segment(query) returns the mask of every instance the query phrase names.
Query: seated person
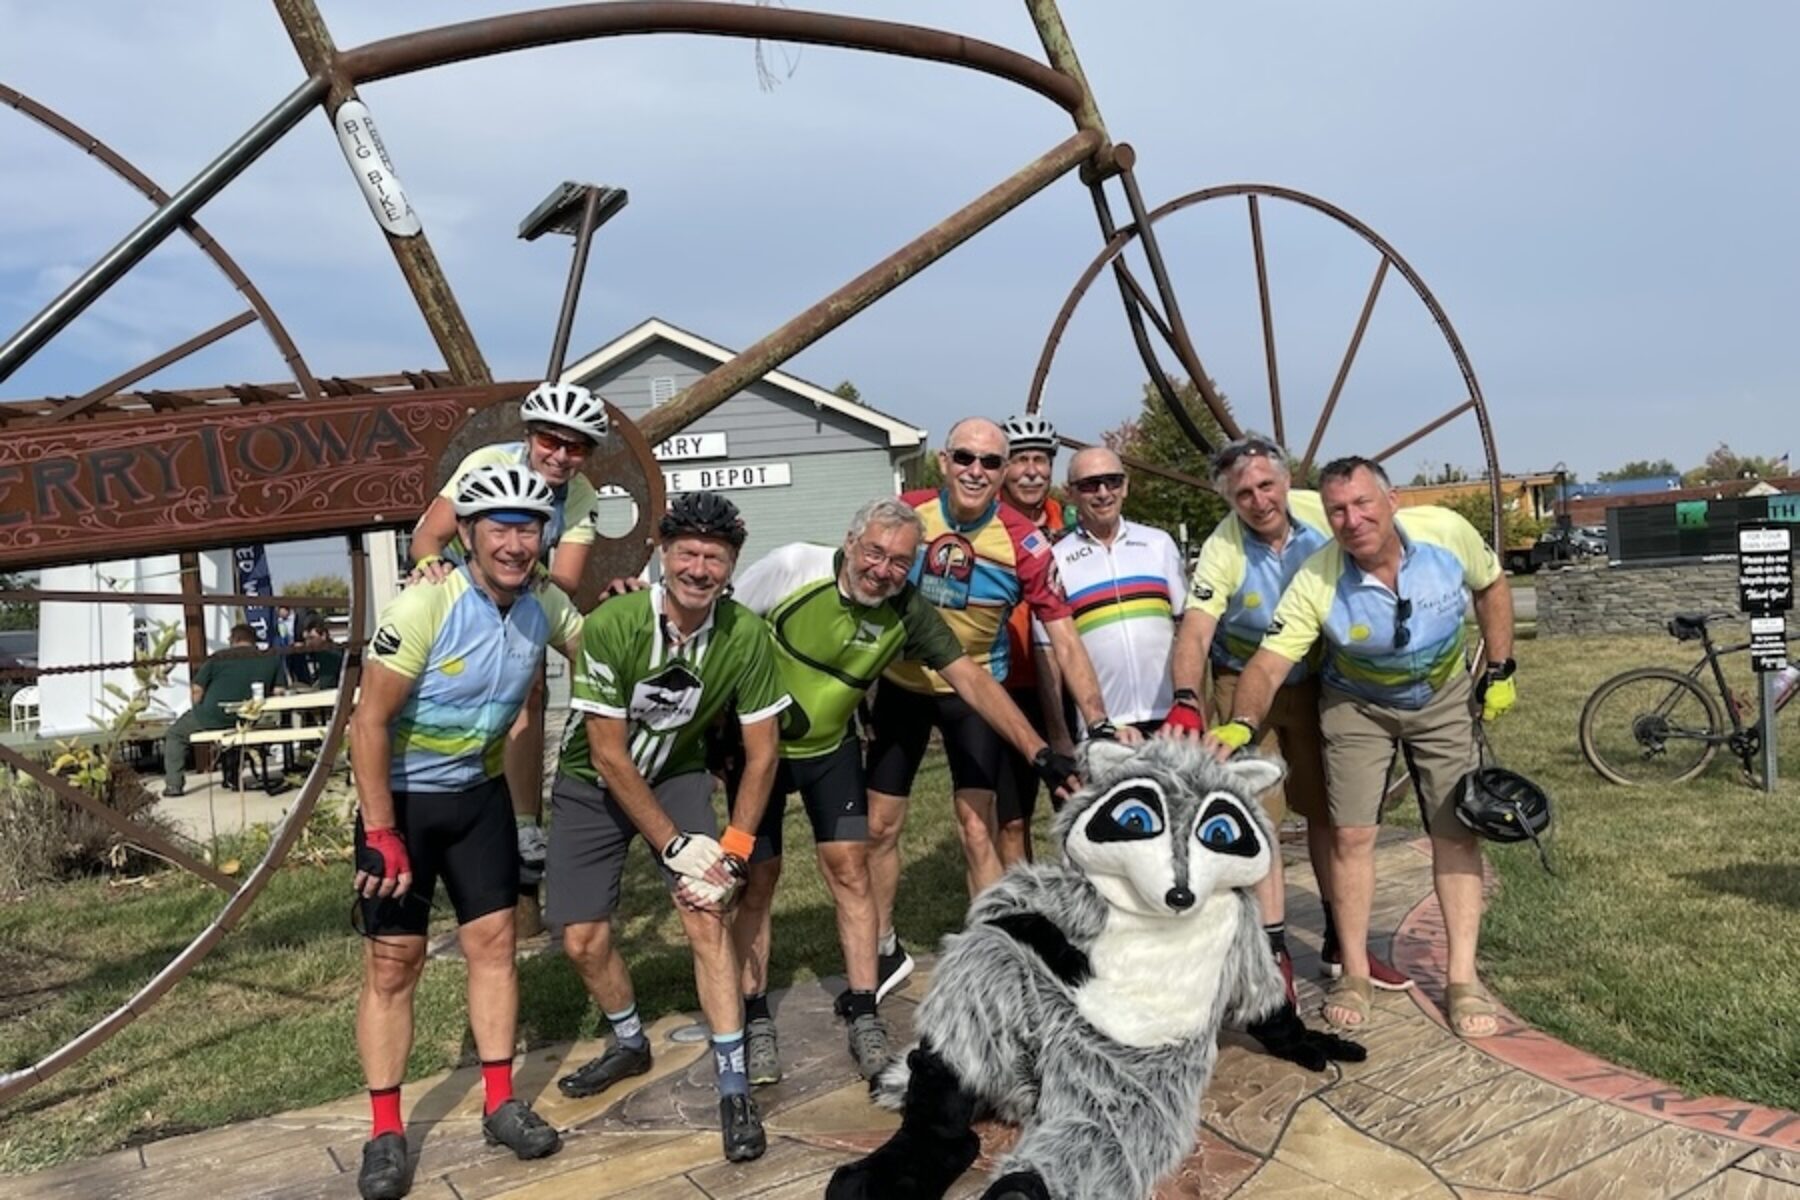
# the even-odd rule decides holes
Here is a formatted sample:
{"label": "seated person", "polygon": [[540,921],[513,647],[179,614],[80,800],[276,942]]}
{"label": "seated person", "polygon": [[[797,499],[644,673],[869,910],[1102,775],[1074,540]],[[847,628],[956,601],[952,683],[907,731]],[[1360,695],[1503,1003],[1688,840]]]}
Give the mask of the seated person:
{"label": "seated person", "polygon": [[258,651],[255,631],[250,625],[241,623],[230,628],[229,648],[208,658],[194,675],[191,687],[193,706],[173,723],[165,735],[163,752],[165,777],[164,798],[184,795],[185,765],[193,732],[230,728],[235,720],[222,706],[252,699],[254,686],[260,684],[265,695],[278,694],[284,681],[281,656]]}
{"label": "seated person", "polygon": [[294,686],[315,690],[335,689],[338,685],[342,667],[343,651],[331,638],[329,627],[322,617],[314,615],[307,618],[302,628],[301,637],[295,648],[287,654],[287,671]]}

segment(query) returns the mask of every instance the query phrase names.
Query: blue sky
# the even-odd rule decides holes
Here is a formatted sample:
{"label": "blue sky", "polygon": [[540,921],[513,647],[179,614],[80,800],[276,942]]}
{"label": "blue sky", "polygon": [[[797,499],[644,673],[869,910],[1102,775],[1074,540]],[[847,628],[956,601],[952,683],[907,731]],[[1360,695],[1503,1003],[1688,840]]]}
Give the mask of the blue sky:
{"label": "blue sky", "polygon": [[[1134,144],[1151,204],[1212,184],[1259,180],[1313,192],[1365,220],[1417,267],[1459,329],[1487,396],[1503,469],[1523,472],[1563,461],[1582,475],[1639,457],[1694,464],[1721,439],[1748,453],[1800,452],[1800,376],[1792,327],[1800,306],[1800,236],[1795,225],[1798,8],[1786,3],[1367,4],[1064,0],[1063,10],[1114,138]],[[749,43],[670,37],[556,47],[372,85],[362,92],[497,374],[526,379],[543,368],[567,264],[567,241],[518,242],[515,224],[559,179],[586,178],[629,187],[632,206],[599,236],[572,345],[578,352],[653,313],[726,345],[746,345],[1069,134],[1067,117],[1038,97],[970,72],[809,47],[774,91],[759,90]],[[0,0],[0,79],[87,125],[172,191],[297,83],[301,72],[271,6],[259,3],[93,0],[63,6]],[[1100,241],[1084,189],[1070,176],[788,365],[825,386],[851,377],[871,403],[941,434],[959,416],[1020,408],[1049,321]],[[438,365],[439,359],[323,121],[314,115],[200,215],[274,303],[316,372],[345,375]],[[76,151],[9,112],[0,119],[0,326],[14,330],[143,215],[144,202]],[[238,311],[233,291],[190,246],[174,241],[0,390],[7,397],[76,393]],[[1270,204],[1265,215],[1288,426],[1306,433],[1329,387],[1376,263],[1365,244],[1324,220]],[[1248,425],[1269,425],[1244,207],[1206,204],[1159,225],[1195,343]],[[1462,399],[1461,379],[1422,306],[1392,275],[1323,447],[1327,453],[1378,450]],[[1044,411],[1068,433],[1089,438],[1133,415],[1143,381],[1110,285],[1095,287],[1060,352]],[[942,26],[1039,54],[1022,3],[835,3],[834,10]],[[319,0],[340,46],[501,10],[499,3]],[[281,378],[272,346],[253,328],[157,377],[160,387]],[[1395,472],[1480,459],[1475,423],[1466,417],[1394,460]]]}

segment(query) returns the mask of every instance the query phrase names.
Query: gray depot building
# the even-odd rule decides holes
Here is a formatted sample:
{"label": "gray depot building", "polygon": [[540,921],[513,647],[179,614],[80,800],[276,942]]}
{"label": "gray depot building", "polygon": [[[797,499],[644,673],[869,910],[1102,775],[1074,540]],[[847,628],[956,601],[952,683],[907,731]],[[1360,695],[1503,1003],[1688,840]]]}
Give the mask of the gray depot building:
{"label": "gray depot building", "polygon": [[[868,499],[898,492],[905,464],[926,450],[926,431],[781,371],[771,371],[656,449],[669,495],[707,489],[726,494],[743,512],[750,536],[739,561],[747,564],[775,546],[798,540],[837,545],[856,509]],[[590,387],[634,419],[673,397],[736,352],[652,317],[566,368],[563,378]],[[616,534],[629,527],[629,500],[608,498],[601,501],[601,530]]]}

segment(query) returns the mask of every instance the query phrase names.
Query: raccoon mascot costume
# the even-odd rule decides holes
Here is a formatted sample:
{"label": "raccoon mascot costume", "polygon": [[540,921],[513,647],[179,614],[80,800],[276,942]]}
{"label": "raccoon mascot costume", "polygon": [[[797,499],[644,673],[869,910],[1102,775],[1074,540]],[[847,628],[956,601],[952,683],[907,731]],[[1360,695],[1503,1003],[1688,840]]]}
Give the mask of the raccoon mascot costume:
{"label": "raccoon mascot costume", "polygon": [[979,1153],[971,1121],[990,1116],[1022,1126],[1022,1136],[985,1195],[988,1200],[1143,1200],[1190,1153],[1196,1141],[1201,1097],[1215,1064],[1217,1034],[1224,1023],[1264,1023],[1254,1030],[1274,1052],[1321,1070],[1327,1057],[1361,1058],[1361,1047],[1301,1027],[1271,953],[1250,888],[1265,876],[1277,844],[1257,797],[1285,773],[1277,761],[1242,757],[1220,765],[1195,742],[1158,739],[1139,747],[1088,743],[1085,784],[1055,819],[1064,863],[1014,869],[974,900],[964,932],[948,937],[916,1022],[920,1044],[871,1084],[877,1103],[904,1110],[901,1131],[875,1153],[834,1173],[827,1200],[930,1200],[942,1197]]}

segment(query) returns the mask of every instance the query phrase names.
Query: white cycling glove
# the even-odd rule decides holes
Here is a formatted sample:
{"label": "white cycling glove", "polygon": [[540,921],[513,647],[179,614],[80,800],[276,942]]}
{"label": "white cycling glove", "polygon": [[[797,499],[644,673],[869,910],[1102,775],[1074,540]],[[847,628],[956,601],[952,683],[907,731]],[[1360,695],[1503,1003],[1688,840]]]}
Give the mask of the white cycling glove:
{"label": "white cycling glove", "polygon": [[715,839],[707,835],[680,833],[673,838],[662,848],[662,861],[668,869],[692,881],[699,881],[723,855],[723,850]]}

